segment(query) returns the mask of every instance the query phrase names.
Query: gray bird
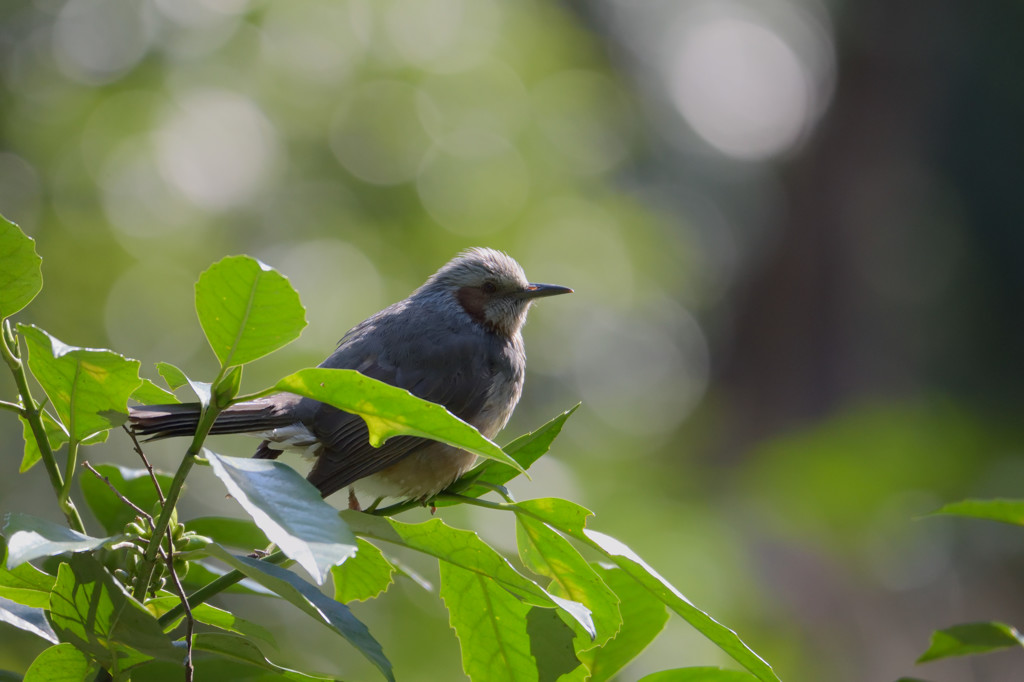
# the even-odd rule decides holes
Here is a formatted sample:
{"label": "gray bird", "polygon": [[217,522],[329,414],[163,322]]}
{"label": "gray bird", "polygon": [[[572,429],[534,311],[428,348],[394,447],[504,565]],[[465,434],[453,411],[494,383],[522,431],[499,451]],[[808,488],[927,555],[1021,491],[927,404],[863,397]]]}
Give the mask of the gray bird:
{"label": "gray bird", "polygon": [[[537,298],[573,292],[563,286],[529,283],[520,265],[506,254],[485,247],[466,250],[443,266],[409,297],[382,310],[351,329],[320,367],[354,369],[365,375],[410,391],[413,395],[441,405],[491,439],[505,426],[521,396],[526,360],[521,330],[531,303]],[[315,400],[288,393],[282,393],[232,406],[219,415],[211,433],[249,433],[264,438],[253,457],[275,459],[284,450],[298,450],[316,458],[308,479],[325,497],[358,481],[358,490],[374,498],[427,499],[444,489],[472,466],[476,455],[423,437],[396,436],[377,449],[369,444],[367,427],[360,417]],[[131,407],[130,419],[133,432],[153,439],[193,435],[200,415],[197,403]],[[358,504],[350,488],[350,503]]]}

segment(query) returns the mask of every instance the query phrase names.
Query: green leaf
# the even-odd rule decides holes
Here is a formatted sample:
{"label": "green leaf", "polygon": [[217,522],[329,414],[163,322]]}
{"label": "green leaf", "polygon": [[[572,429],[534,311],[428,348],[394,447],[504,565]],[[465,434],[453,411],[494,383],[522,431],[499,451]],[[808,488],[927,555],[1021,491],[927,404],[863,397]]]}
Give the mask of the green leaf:
{"label": "green leaf", "polygon": [[580,659],[590,671],[590,682],[602,682],[609,679],[624,667],[646,648],[663,629],[669,618],[665,605],[644,587],[620,568],[594,564],[593,568],[608,586],[618,595],[622,624],[620,629],[613,639],[600,648],[592,648],[579,654]]}
{"label": "green leaf", "polygon": [[742,671],[730,670],[707,666],[708,667],[689,667],[660,671],[643,677],[639,682],[756,682],[757,678],[747,672]]}
{"label": "green leaf", "polygon": [[[198,622],[243,635],[257,638],[276,646],[275,638],[271,632],[261,625],[239,617],[230,612],[206,603],[202,603],[191,607],[192,616]],[[148,600],[145,606],[155,617],[159,618],[177,606],[181,600],[177,595],[164,592],[155,598]],[[174,621],[163,626],[165,633],[173,630],[184,617],[183,615]]]}
{"label": "green leaf", "polygon": [[588,633],[581,633],[581,638],[577,643],[577,650],[583,650],[603,644],[613,637],[620,627],[622,620],[619,613],[619,598],[602,580],[573,546],[559,534],[544,523],[525,515],[518,515],[517,534],[519,553],[524,565],[535,573],[550,578],[552,582],[547,589],[554,594],[581,603],[590,610],[597,636],[592,638]]}
{"label": "green leaf", "polygon": [[956,625],[933,633],[929,648],[916,662],[921,663],[949,657],[985,653],[1012,647],[1021,647],[1024,643],[1024,639],[1016,629],[1009,625],[997,622],[978,622]]}
{"label": "green leaf", "polygon": [[341,514],[355,534],[404,546],[432,556],[492,580],[521,600],[537,606],[550,607],[557,606],[567,613],[589,633],[594,635],[594,626],[588,610],[583,605],[550,594],[536,583],[517,572],[508,561],[473,532],[452,528],[439,519],[432,519],[416,525],[345,509]]}
{"label": "green leaf", "polygon": [[36,254],[34,240],[26,235],[17,225],[0,216],[0,320],[9,317],[29,304],[42,288],[41,257]]}
{"label": "green leaf", "polygon": [[1015,525],[1024,526],[1024,500],[998,499],[990,500],[965,500],[948,504],[929,514],[927,516],[948,515],[991,520]]}
{"label": "green leaf", "polygon": [[[84,472],[80,479],[80,483],[85,501],[108,534],[113,535],[123,532],[124,526],[135,518],[136,512],[119,498],[106,483],[89,472]],[[150,512],[159,500],[155,487],[147,469],[134,469],[111,464],[100,464],[93,467],[108,479],[120,493],[142,509]],[[162,490],[166,493],[170,487],[173,476],[160,472],[154,472]]]}
{"label": "green leaf", "polygon": [[347,607],[323,595],[317,588],[286,569],[269,563],[231,554],[218,545],[214,544],[207,548],[210,554],[290,602],[304,612],[342,636],[376,666],[390,682],[395,682],[391,664],[384,655],[379,643],[373,638],[364,624],[354,617]]}
{"label": "green leaf", "polygon": [[148,405],[179,403],[180,401],[173,393],[162,388],[150,380],[143,378],[141,386],[132,393],[131,399],[142,404]]}
{"label": "green leaf", "polygon": [[45,608],[49,602],[49,594],[55,581],[54,577],[40,571],[29,563],[23,563],[10,570],[6,569],[7,549],[6,540],[0,535],[0,597],[10,600],[21,605],[36,608]]}
{"label": "green leaf", "polygon": [[[25,446],[22,462],[19,469],[19,473],[25,473],[41,459],[41,453],[30,424],[24,417],[19,415],[19,419],[22,423]],[[64,443],[68,442],[68,435],[63,425],[57,422],[45,409],[40,412],[41,419],[51,450],[56,451]]]}
{"label": "green leaf", "polygon": [[530,639],[527,632],[526,616],[531,607],[500,587],[496,582],[481,574],[461,568],[451,563],[440,562],[441,585],[440,593],[449,612],[449,620],[459,639],[462,653],[463,669],[471,680],[494,682],[538,682],[537,663],[530,651]]}
{"label": "green leaf", "polygon": [[45,556],[52,556],[69,552],[81,552],[95,550],[113,539],[108,537],[98,538],[88,536],[47,520],[16,512],[10,512],[5,515],[3,533],[7,540],[8,551],[7,566],[10,571],[23,563]]}
{"label": "green leaf", "polygon": [[358,549],[356,555],[342,564],[331,569],[334,588],[334,599],[342,603],[348,603],[354,601],[364,601],[374,598],[386,590],[393,581],[394,567],[377,547],[359,537],[357,541]]}
{"label": "green leaf", "polygon": [[298,295],[285,277],[268,266],[248,256],[232,256],[224,258],[202,273],[195,287],[197,313],[204,332],[222,368],[245,364],[272,352],[297,338],[306,325],[305,312]]}
{"label": "green leaf", "polygon": [[[235,658],[227,658],[196,650],[193,662],[194,666],[194,679],[198,682],[207,682],[211,680],[222,680],[226,682],[277,682],[282,679],[287,680],[303,680],[318,679],[295,671],[279,672],[272,672],[261,666],[244,662]],[[183,666],[160,661],[151,661],[132,669],[132,682],[183,682]]]}
{"label": "green leaf", "polygon": [[418,398],[405,390],[365,376],[354,370],[340,369],[308,368],[285,377],[275,385],[276,389],[312,398],[362,417],[368,426],[370,442],[376,448],[393,436],[406,435],[423,437],[443,442],[484,457],[503,462],[522,472],[521,466],[473,427],[447,411],[443,406]]}
{"label": "green leaf", "polygon": [[245,638],[234,635],[219,633],[197,633],[194,638],[193,645],[194,649],[210,652],[226,658],[230,658],[254,665],[282,676],[286,679],[301,680],[323,680],[328,681],[333,678],[316,675],[311,675],[279,666],[269,661],[255,644]]}
{"label": "green leaf", "polygon": [[585,543],[604,554],[656,597],[763,682],[779,682],[771,666],[755,653],[732,631],[695,606],[673,586],[623,543],[607,535],[585,528],[586,519],[591,514],[588,510],[571,502],[555,498],[545,498],[507,505],[519,514],[528,514]]}
{"label": "green leaf", "polygon": [[530,641],[530,650],[536,662],[539,682],[555,681],[564,675],[580,668],[580,663],[575,653],[574,642],[576,634],[572,627],[566,624],[558,611],[533,606],[527,615],[527,631]]}
{"label": "green leaf", "polygon": [[291,467],[273,460],[226,457],[205,451],[215,474],[271,541],[306,570],[318,584],[322,584],[331,568],[354,555],[357,549],[355,538],[335,509],[325,502],[318,491]]}
{"label": "green leaf", "polygon": [[222,409],[228,407],[239,392],[242,373],[242,366],[235,366],[222,377],[212,389],[215,400],[215,404]]}
{"label": "green leaf", "polygon": [[190,382],[185,373],[173,364],[165,362],[158,362],[156,365],[157,371],[167,384],[171,391],[175,391],[182,386]]}
{"label": "green leaf", "polygon": [[43,388],[72,439],[79,442],[96,433],[119,425],[127,419],[127,400],[142,383],[138,373],[140,363],[108,350],[80,348],[67,346],[38,327],[23,324],[17,327],[26,340],[29,353],[28,364],[33,374]]}
{"label": "green leaf", "polygon": [[[201,561],[191,561],[189,570],[182,584],[191,591],[200,588],[229,572]],[[276,593],[249,579],[244,579],[226,588],[224,592],[229,593],[268,597],[277,597]]]}
{"label": "green leaf", "polygon": [[123,669],[153,657],[180,662],[184,655],[163,632],[156,619],[117,583],[96,559],[89,555],[77,554],[68,562],[60,565],[56,582],[51,596],[50,613],[53,626],[62,641],[69,642],[91,655],[106,668],[116,665]]}
{"label": "green leaf", "polygon": [[46,619],[44,609],[26,606],[4,598],[0,597],[0,622],[4,622],[17,628],[36,635],[53,643],[57,643],[58,639]]}
{"label": "green leaf", "polygon": [[39,654],[30,666],[25,675],[23,682],[82,682],[87,679],[92,671],[93,665],[87,656],[69,643],[60,643],[48,648]]}
{"label": "green leaf", "polygon": [[[579,403],[534,431],[519,437],[501,449],[526,470],[537,460],[547,452],[551,444],[560,433],[565,422],[578,408]],[[491,491],[491,487],[483,484],[503,485],[519,474],[518,470],[494,460],[486,460],[478,464],[449,487],[448,491],[475,498]],[[459,504],[458,501],[440,499],[435,502],[438,507]]]}
{"label": "green leaf", "polygon": [[187,528],[199,534],[210,538],[222,545],[251,550],[266,548],[270,542],[264,532],[254,523],[248,519],[213,516],[207,516],[186,521]]}

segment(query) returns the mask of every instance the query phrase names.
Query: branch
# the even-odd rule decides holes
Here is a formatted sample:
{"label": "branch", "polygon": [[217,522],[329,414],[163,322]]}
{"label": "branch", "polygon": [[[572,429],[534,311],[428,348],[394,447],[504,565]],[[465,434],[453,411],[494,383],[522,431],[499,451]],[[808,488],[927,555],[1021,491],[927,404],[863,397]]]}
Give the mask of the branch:
{"label": "branch", "polygon": [[149,523],[151,529],[154,524],[152,516],[147,512],[143,510],[122,494],[107,477],[98,472],[88,461],[83,461],[83,466],[108,486],[120,500],[131,508],[139,515],[146,519]]}
{"label": "branch", "polygon": [[122,429],[127,433],[133,444],[133,449],[140,457],[149,474],[155,488],[158,498],[162,506],[165,502],[165,498],[162,490],[156,477],[154,469],[142,449],[134,432],[126,426],[122,424]]}
{"label": "branch", "polygon": [[188,598],[177,574],[174,565],[174,553],[173,536],[170,528],[167,528],[165,534],[168,540],[169,546],[167,552],[161,552],[172,580],[176,592],[181,600],[179,604],[184,613],[186,624],[186,632],[185,639],[186,643],[185,672],[185,682],[193,682],[194,675],[193,654],[193,643],[195,622],[192,613]]}
{"label": "branch", "polygon": [[[193,439],[179,465],[163,503],[161,512],[155,524],[153,533],[154,537],[160,537],[165,533],[170,523],[171,517],[187,476],[202,449],[202,445],[210,431],[221,409],[210,404],[203,410]],[[151,542],[144,555],[138,581],[133,592],[135,599],[144,600],[155,571],[157,550],[160,545]]]}
{"label": "branch", "polygon": [[86,533],[84,524],[72,500],[63,494],[65,482],[59,468],[41,419],[41,408],[32,397],[16,336],[11,328],[9,320],[5,319],[3,323],[2,338],[0,338],[0,351],[13,376],[24,406],[20,410],[20,414],[28,423],[30,427],[60,506],[71,528],[81,533]]}

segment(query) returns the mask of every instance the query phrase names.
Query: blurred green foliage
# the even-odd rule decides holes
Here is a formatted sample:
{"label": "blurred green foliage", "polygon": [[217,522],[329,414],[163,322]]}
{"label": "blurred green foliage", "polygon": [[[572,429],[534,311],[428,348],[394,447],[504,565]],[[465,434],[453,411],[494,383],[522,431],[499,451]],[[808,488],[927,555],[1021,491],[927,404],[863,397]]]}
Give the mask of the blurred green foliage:
{"label": "blurred green foliage", "polygon": [[[583,405],[532,483],[513,490],[520,499],[549,494],[573,498],[596,510],[598,527],[633,540],[633,547],[697,602],[736,628],[789,679],[884,680],[908,673],[934,628],[989,617],[1019,623],[1019,539],[1012,528],[970,528],[955,519],[911,520],[963,496],[1019,495],[1020,298],[1019,199],[1011,184],[1019,161],[1015,62],[1020,42],[997,12],[977,23],[937,6],[926,21],[875,2],[808,8],[808,3],[744,4],[745,21],[765,11],[784,40],[782,15],[799,5],[804,28],[838,46],[833,57],[845,66],[832,84],[824,60],[811,71],[837,93],[827,125],[782,163],[735,164],[689,138],[683,121],[660,110],[657,28],[677,24],[614,1],[581,6],[493,0],[311,0],[298,3],[247,1],[10,0],[0,6],[0,212],[24,226],[45,256],[46,295],[19,317],[76,346],[110,347],[143,361],[144,376],[162,359],[212,377],[216,368],[196,324],[191,292],[197,273],[224,255],[247,252],[288,274],[308,309],[309,326],[295,345],[249,368],[243,391],[320,361],[349,326],[409,292],[461,247],[482,244],[510,251],[534,278],[575,287],[572,306],[538,306],[526,331],[531,373],[510,433],[522,433],[581,399]],[[411,651],[397,676],[431,681],[433,671],[458,669],[458,651],[442,609],[411,587],[396,585],[394,594],[359,615]],[[666,635],[625,676],[632,680],[686,656],[699,663],[715,656],[670,623]],[[17,478],[20,453],[4,458],[0,508],[41,512],[42,470]],[[15,633],[0,644],[0,668],[25,669],[38,644]],[[226,513],[218,491],[195,486],[185,494],[206,514]],[[283,614],[283,653],[318,636]],[[490,538],[505,534],[465,509],[449,511]],[[941,662],[926,670],[932,679],[963,679],[969,669]],[[119,441],[101,448],[103,460],[133,461]],[[329,669],[332,654],[324,643],[310,668]],[[20,439],[19,425],[3,420],[2,443]],[[242,455],[253,445],[240,437],[223,446]],[[997,655],[974,666],[1012,667]],[[153,445],[154,458],[168,461],[172,450]]]}

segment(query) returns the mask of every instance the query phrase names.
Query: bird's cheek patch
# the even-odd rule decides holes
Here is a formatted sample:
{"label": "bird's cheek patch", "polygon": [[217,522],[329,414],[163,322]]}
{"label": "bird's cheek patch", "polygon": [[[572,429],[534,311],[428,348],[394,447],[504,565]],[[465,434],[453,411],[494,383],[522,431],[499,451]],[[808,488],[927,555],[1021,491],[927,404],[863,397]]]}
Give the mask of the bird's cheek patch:
{"label": "bird's cheek patch", "polygon": [[485,321],[485,305],[487,297],[485,293],[478,287],[462,287],[456,292],[456,297],[459,303],[469,316],[477,322],[483,324]]}

